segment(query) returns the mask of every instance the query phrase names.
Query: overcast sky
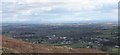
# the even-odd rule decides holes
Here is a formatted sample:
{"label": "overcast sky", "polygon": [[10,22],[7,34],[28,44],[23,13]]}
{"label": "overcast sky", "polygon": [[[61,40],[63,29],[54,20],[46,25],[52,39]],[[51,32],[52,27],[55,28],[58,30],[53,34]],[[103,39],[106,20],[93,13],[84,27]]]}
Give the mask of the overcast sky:
{"label": "overcast sky", "polygon": [[16,22],[21,23],[21,22],[25,23],[23,22],[34,23],[61,23],[82,22],[97,21],[97,22],[102,21],[117,21],[118,19],[118,14],[117,10],[118,6],[118,1],[120,0],[2,0],[2,4],[0,6],[2,6],[2,11],[1,9],[0,13],[2,13],[2,22],[7,23],[5,22],[9,22],[13,23]]}

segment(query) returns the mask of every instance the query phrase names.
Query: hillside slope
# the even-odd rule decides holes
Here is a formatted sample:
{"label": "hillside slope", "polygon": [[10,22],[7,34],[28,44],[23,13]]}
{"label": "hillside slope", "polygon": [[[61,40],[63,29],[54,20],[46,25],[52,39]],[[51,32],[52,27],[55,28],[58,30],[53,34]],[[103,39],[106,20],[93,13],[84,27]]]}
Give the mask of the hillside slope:
{"label": "hillside slope", "polygon": [[50,46],[39,44],[34,44],[22,41],[7,37],[5,37],[0,36],[1,37],[2,37],[2,47],[10,50],[15,53],[105,53],[96,49],[92,49],[84,48],[74,49],[69,47],[63,46]]}

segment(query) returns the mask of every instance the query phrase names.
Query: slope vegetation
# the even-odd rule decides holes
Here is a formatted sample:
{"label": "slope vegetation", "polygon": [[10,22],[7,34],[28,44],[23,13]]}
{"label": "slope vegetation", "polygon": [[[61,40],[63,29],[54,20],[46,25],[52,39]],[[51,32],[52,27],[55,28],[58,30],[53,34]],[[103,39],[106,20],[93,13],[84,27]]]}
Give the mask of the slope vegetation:
{"label": "slope vegetation", "polygon": [[76,49],[64,46],[49,46],[41,44],[34,44],[26,42],[20,40],[12,39],[14,38],[5,37],[0,36],[1,37],[2,37],[2,45],[3,49],[8,50],[10,51],[8,52],[21,53],[106,53],[104,52],[96,49],[82,48]]}

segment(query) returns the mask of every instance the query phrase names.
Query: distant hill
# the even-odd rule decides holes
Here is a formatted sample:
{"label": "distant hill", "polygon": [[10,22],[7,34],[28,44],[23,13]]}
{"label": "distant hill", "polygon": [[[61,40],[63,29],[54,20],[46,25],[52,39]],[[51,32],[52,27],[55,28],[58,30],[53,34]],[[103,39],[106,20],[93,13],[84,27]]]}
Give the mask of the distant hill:
{"label": "distant hill", "polygon": [[64,46],[49,46],[41,44],[34,44],[26,42],[20,40],[12,39],[14,38],[5,37],[0,36],[1,37],[2,37],[2,46],[4,51],[6,51],[16,53],[106,53],[104,52],[96,49],[82,48],[76,49]]}

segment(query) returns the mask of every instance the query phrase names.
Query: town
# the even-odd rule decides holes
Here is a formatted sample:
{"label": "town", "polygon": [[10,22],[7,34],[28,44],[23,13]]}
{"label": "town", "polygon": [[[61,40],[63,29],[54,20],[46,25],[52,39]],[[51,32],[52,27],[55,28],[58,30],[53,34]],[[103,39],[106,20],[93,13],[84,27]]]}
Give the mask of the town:
{"label": "town", "polygon": [[[101,24],[83,24],[85,25],[72,24],[68,25],[70,24],[64,25],[66,24],[62,25],[45,25],[39,24],[41,25],[23,24],[11,24],[13,25],[9,24],[10,25],[6,24],[8,25],[3,25],[3,30],[2,34],[6,36],[7,36],[20,40],[30,42],[34,44],[40,44],[59,46],[66,46],[74,48],[88,48],[99,49],[105,51],[111,52],[115,52],[118,50],[114,50],[112,49],[117,49],[119,48],[118,41],[119,43],[118,36],[119,36],[118,34],[117,27],[119,26],[111,24],[103,24],[105,25]],[[105,26],[107,25],[107,27]]]}

